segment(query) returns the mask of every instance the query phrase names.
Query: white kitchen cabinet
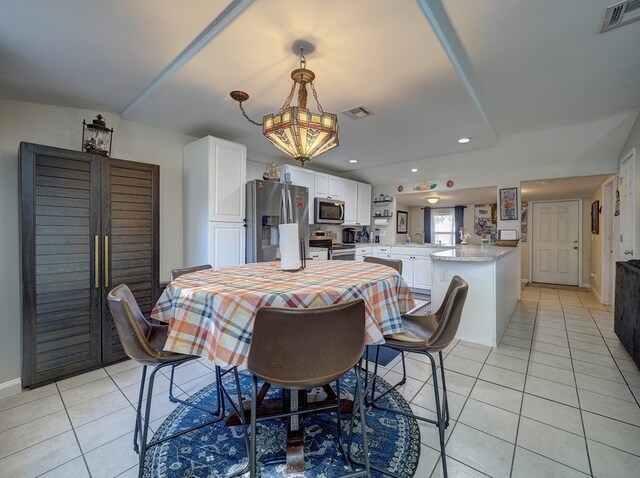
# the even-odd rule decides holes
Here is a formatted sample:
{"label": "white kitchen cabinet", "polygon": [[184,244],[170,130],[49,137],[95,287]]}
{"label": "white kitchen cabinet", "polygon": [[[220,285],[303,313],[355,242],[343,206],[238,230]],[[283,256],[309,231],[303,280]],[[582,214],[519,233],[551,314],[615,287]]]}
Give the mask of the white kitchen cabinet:
{"label": "white kitchen cabinet", "polygon": [[365,257],[372,256],[373,254],[373,247],[371,246],[358,246],[356,247],[355,256],[355,261],[358,262],[363,262]]}
{"label": "white kitchen cabinet", "polygon": [[392,248],[391,259],[402,260],[403,266],[403,271],[402,275],[409,287],[413,289],[426,290],[430,290],[432,285],[432,266],[431,259],[429,255],[433,250],[429,248],[395,246]]}
{"label": "white kitchen cabinet", "polygon": [[285,174],[288,173],[292,185],[307,187],[309,190],[309,224],[314,224],[314,212],[315,184],[315,172],[311,170],[289,165],[285,165]]}
{"label": "white kitchen cabinet", "polygon": [[414,257],[409,255],[391,253],[390,258],[396,260],[400,260],[402,263],[402,276],[405,281],[410,288],[414,288]]}
{"label": "white kitchen cabinet", "polygon": [[358,225],[362,225],[367,226],[371,225],[371,185],[369,184],[357,182],[357,200],[356,223]]}
{"label": "white kitchen cabinet", "polygon": [[323,173],[315,172],[315,197],[338,199],[342,199],[343,195],[343,178],[341,178]]}
{"label": "white kitchen cabinet", "polygon": [[371,185],[350,180],[344,178],[343,183],[343,199],[345,203],[345,226],[369,226],[371,223]]}
{"label": "white kitchen cabinet", "polygon": [[328,251],[329,250],[325,249],[321,251],[309,251],[308,256],[313,260],[328,260]]}
{"label": "white kitchen cabinet", "polygon": [[343,182],[343,200],[345,204],[344,209],[344,225],[347,226],[358,225],[357,221],[358,203],[358,183],[355,181],[344,179]]}
{"label": "white kitchen cabinet", "polygon": [[373,246],[373,255],[374,257],[383,258],[391,258],[391,247],[389,246]]}
{"label": "white kitchen cabinet", "polygon": [[[183,175],[183,222],[182,227],[184,231],[183,252],[185,267],[203,264],[237,265],[245,262],[245,246],[246,146],[209,136],[207,136],[184,146]],[[234,241],[227,245],[227,240]]]}
{"label": "white kitchen cabinet", "polygon": [[210,263],[214,268],[238,265],[245,263],[245,252],[246,229],[243,223],[233,223],[209,222],[209,228],[210,232],[209,259],[195,261],[199,264]]}
{"label": "white kitchen cabinet", "polygon": [[416,289],[426,289],[431,290],[432,286],[432,262],[430,257],[415,257],[413,265],[414,272],[413,283],[413,287]]}

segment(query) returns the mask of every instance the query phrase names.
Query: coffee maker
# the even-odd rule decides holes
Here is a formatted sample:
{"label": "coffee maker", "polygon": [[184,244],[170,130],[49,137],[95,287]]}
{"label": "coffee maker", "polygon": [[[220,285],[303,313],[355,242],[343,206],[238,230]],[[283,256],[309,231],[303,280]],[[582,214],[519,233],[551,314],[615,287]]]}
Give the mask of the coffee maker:
{"label": "coffee maker", "polygon": [[345,244],[351,244],[355,243],[355,239],[356,229],[354,228],[344,228],[342,231],[342,243]]}

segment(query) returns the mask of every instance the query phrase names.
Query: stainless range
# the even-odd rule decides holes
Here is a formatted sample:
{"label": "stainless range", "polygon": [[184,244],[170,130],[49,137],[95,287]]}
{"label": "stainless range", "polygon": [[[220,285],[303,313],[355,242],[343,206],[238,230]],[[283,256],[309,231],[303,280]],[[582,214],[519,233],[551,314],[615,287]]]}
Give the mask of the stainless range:
{"label": "stainless range", "polygon": [[330,260],[348,260],[355,261],[355,244],[342,244],[340,245],[333,245],[330,251]]}
{"label": "stainless range", "polygon": [[355,244],[332,244],[331,239],[309,239],[309,247],[320,247],[327,248],[329,253],[329,259],[334,260],[355,260]]}

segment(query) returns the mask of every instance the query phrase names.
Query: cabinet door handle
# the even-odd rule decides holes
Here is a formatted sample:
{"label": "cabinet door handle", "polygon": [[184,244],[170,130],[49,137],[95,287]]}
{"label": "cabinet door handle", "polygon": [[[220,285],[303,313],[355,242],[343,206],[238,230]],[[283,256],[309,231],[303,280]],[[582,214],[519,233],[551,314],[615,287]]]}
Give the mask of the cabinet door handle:
{"label": "cabinet door handle", "polygon": [[94,286],[96,289],[99,288],[99,236],[95,234],[94,239]]}
{"label": "cabinet door handle", "polygon": [[105,287],[109,287],[109,236],[105,236],[104,239],[104,285]]}

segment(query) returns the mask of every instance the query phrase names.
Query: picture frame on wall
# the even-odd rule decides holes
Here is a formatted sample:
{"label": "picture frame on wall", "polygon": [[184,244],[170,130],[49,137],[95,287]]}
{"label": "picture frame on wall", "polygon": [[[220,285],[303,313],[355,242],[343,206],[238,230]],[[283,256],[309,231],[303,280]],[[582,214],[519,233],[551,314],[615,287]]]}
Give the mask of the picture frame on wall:
{"label": "picture frame on wall", "polygon": [[517,188],[513,188],[508,188],[500,189],[500,220],[518,220]]}
{"label": "picture frame on wall", "polygon": [[592,201],[591,210],[591,230],[592,234],[599,235],[599,200]]}
{"label": "picture frame on wall", "polygon": [[407,211],[403,211],[397,210],[397,214],[396,233],[407,233],[408,231],[408,213]]}

